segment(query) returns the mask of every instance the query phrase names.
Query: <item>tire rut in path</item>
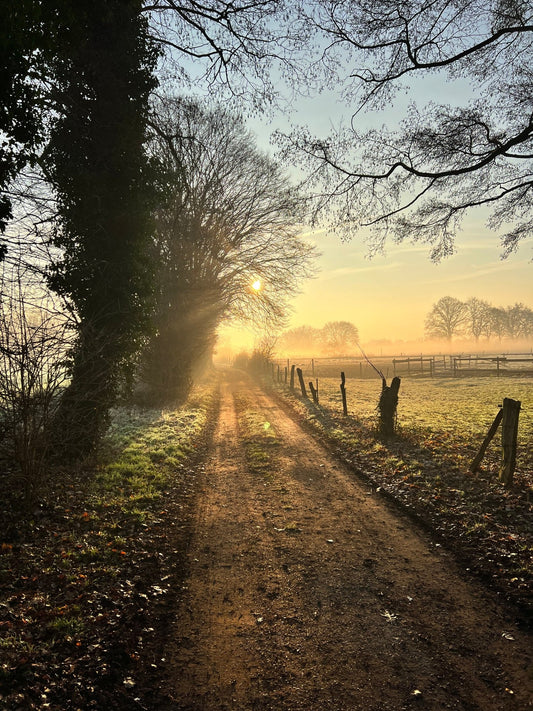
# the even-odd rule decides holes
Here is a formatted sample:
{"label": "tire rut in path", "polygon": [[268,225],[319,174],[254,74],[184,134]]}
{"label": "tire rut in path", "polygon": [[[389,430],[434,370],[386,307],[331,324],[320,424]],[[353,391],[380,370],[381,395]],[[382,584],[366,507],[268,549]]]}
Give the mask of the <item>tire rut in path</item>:
{"label": "tire rut in path", "polygon": [[[200,497],[190,552],[190,574],[176,620],[175,640],[167,653],[169,709],[196,711],[231,709],[400,711],[404,709],[489,711],[531,708],[532,669],[527,636],[514,627],[506,612],[474,581],[465,581],[449,555],[436,546],[342,466],[250,382],[228,372],[222,386],[221,414]],[[239,432],[233,395],[252,392],[256,408],[279,438],[271,469],[265,474],[250,473]]]}

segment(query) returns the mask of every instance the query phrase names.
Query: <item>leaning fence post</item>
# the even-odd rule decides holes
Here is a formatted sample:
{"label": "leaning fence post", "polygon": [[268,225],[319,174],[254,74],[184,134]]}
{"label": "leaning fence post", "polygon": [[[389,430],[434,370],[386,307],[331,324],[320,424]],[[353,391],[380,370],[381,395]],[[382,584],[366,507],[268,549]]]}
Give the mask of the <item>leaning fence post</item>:
{"label": "leaning fence post", "polygon": [[306,398],[308,397],[307,394],[303,377],[303,373],[301,368],[297,368],[296,370],[298,377],[300,385],[302,396]]}
{"label": "leaning fence post", "polygon": [[499,475],[499,479],[507,486],[511,486],[516,463],[516,456],[519,414],[521,406],[521,402],[508,398],[504,398],[503,403],[502,432],[502,463]]}
{"label": "leaning fence post", "polygon": [[316,389],[312,381],[309,381],[309,386],[312,396],[313,402],[316,404],[320,403],[319,402],[318,393],[318,379],[316,380],[317,384]]}
{"label": "leaning fence post", "polygon": [[343,407],[343,411],[344,417],[348,415],[346,396],[345,379],[345,373],[341,371],[341,383],[340,387],[342,398]]}
{"label": "leaning fence post", "polygon": [[477,454],[470,465],[469,469],[473,474],[477,471],[487,448],[494,436],[503,417],[503,409],[500,408]]}
{"label": "leaning fence post", "polygon": [[294,365],[296,364],[292,364],[290,374],[290,384],[289,386],[291,391],[295,390],[294,389],[295,371],[296,366]]}

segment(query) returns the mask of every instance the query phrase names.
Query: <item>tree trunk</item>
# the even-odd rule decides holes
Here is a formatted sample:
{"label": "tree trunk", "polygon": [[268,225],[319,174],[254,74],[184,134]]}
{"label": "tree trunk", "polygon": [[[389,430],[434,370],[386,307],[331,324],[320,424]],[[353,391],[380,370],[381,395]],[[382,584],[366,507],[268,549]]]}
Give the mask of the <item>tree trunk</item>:
{"label": "tree trunk", "polygon": [[57,197],[59,219],[53,235],[54,244],[62,250],[62,260],[55,264],[49,279],[52,289],[67,299],[75,308],[79,322],[78,335],[71,361],[71,383],[65,392],[56,426],[58,447],[70,451],[69,442],[80,455],[89,452],[105,428],[109,411],[118,391],[118,378],[136,350],[147,327],[153,279],[148,256],[150,247],[150,215],[155,194],[144,149],[149,94],[154,85],[153,72],[155,60],[140,13],[142,6],[140,0],[119,1],[95,0],[92,4],[82,3],[58,38],[58,53],[55,68],[58,84],[58,112],[51,129],[48,149],[43,159]]}
{"label": "tree trunk", "polygon": [[380,423],[379,426],[380,433],[386,436],[392,436],[395,430],[396,416],[398,400],[398,394],[401,382],[400,378],[396,376],[393,379],[390,386],[387,386],[385,378],[382,382],[382,391],[379,402]]}

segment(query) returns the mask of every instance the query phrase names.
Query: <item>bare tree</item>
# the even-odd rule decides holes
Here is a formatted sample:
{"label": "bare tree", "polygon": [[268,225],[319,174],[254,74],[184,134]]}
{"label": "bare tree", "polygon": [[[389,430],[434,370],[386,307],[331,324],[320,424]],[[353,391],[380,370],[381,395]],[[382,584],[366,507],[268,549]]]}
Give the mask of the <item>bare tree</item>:
{"label": "bare tree", "polygon": [[466,304],[468,323],[468,330],[477,343],[482,335],[490,335],[490,313],[491,307],[489,303],[483,300],[473,297],[468,300]]}
{"label": "bare tree", "polygon": [[504,309],[496,307],[491,307],[489,315],[489,332],[490,336],[496,336],[500,344],[506,332],[506,315]]}
{"label": "bare tree", "polygon": [[326,352],[332,355],[338,356],[353,353],[355,347],[359,341],[359,333],[357,327],[350,322],[344,321],[336,321],[326,323],[321,330],[321,339],[322,345]]}
{"label": "bare tree", "polygon": [[278,337],[274,332],[266,331],[259,337],[254,345],[253,352],[249,358],[247,368],[256,375],[264,375],[271,372],[273,358],[275,354]]}
{"label": "bare tree", "polygon": [[23,268],[8,270],[5,265],[0,278],[2,289],[0,304],[0,456],[15,464],[20,478],[20,488],[27,503],[34,499],[45,473],[50,448],[53,440],[51,428],[60,400],[60,396],[68,382],[66,355],[72,344],[72,329],[66,314],[35,281],[34,272]]}
{"label": "bare tree", "polygon": [[[164,99],[156,103],[157,115],[153,123],[153,153],[168,175],[168,198],[157,212],[154,246],[159,267],[158,302],[154,318],[155,333],[148,347],[150,372],[159,379],[165,374],[165,383],[161,381],[160,390],[167,395],[176,388],[186,391],[191,360],[213,347],[215,332],[221,320],[230,318],[251,323],[263,330],[275,331],[283,324],[289,303],[303,279],[312,274],[315,249],[298,237],[301,215],[300,199],[277,164],[258,150],[241,117],[221,106],[207,108],[186,99]],[[185,380],[177,387],[179,373]]]}
{"label": "bare tree", "polygon": [[[107,426],[109,409],[118,395],[117,383],[145,336],[151,301],[151,277],[147,252],[153,203],[152,187],[162,181],[152,173],[145,149],[149,94],[169,69],[185,83],[201,82],[205,90],[224,85],[235,98],[249,98],[254,109],[266,105],[275,91],[268,69],[274,61],[283,63],[285,30],[276,18],[283,18],[284,4],[275,0],[253,0],[249,2],[154,0],[94,0],[90,3],[45,3],[32,0],[9,4],[0,32],[1,86],[5,98],[0,118],[0,233],[13,214],[12,183],[21,170],[39,164],[52,190],[57,210],[52,238],[60,256],[47,266],[51,289],[70,302],[78,317],[78,339],[70,354],[72,378],[58,416],[58,429],[74,433],[71,443],[60,442],[75,457],[89,451]],[[9,254],[11,245],[1,238],[0,261]],[[163,46],[170,50],[164,59],[158,51]]]}
{"label": "bare tree", "polygon": [[509,338],[514,340],[530,336],[533,332],[533,313],[531,309],[520,303],[517,303],[505,309],[505,328],[506,334]]}
{"label": "bare tree", "polygon": [[312,326],[304,325],[284,331],[280,336],[278,344],[279,350],[294,355],[300,355],[307,354],[316,355],[321,345],[321,330]]}
{"label": "bare tree", "polygon": [[437,338],[444,338],[451,342],[453,336],[461,333],[467,321],[468,316],[466,304],[453,297],[445,296],[440,299],[433,307],[426,319],[426,332],[430,337]]}
{"label": "bare tree", "polygon": [[[145,3],[143,10],[148,19],[151,36],[165,51],[165,61],[172,69],[172,81],[178,80],[185,89],[195,88],[199,83],[215,92],[222,89],[237,101],[245,100],[250,110],[263,110],[281,97],[275,78],[284,72],[296,73],[298,64],[298,50],[304,38],[299,27],[288,19],[294,7],[283,0],[205,0],[201,2],[194,0],[158,0]],[[274,65],[278,72],[271,72]]]}
{"label": "bare tree", "polygon": [[[504,257],[533,234],[533,12],[531,3],[521,0],[454,2],[450,0],[416,0],[372,2],[365,0],[316,0],[301,4],[302,32],[311,27],[316,30],[326,82],[334,84],[353,107],[351,124],[326,138],[311,135],[307,130],[297,130],[283,140],[286,153],[309,168],[308,186],[316,192],[315,217],[332,210],[343,229],[373,228],[375,249],[382,248],[389,234],[399,241],[409,238],[431,244],[431,259],[438,260],[454,251],[455,235],[464,216],[471,208],[483,206],[492,210],[489,226],[500,231]],[[409,81],[436,75],[441,78],[437,92],[425,106],[411,105],[407,118],[398,126],[359,130],[358,123],[362,110],[383,108],[393,102],[398,93],[409,91]],[[473,97],[456,106],[442,103],[441,90],[445,83],[466,80]]]}

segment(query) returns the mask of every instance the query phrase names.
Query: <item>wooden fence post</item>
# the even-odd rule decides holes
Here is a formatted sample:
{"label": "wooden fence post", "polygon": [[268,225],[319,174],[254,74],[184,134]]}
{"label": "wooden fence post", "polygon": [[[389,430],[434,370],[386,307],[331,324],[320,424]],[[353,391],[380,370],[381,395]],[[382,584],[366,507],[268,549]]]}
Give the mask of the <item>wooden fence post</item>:
{"label": "wooden fence post", "polygon": [[398,401],[398,396],[401,380],[398,376],[393,378],[390,386],[387,386],[385,377],[382,381],[382,390],[378,406],[380,413],[380,432],[386,436],[394,435],[396,413]]}
{"label": "wooden fence post", "polygon": [[284,369],[284,382],[286,386],[288,379],[288,366],[285,366]]}
{"label": "wooden fence post", "polygon": [[516,463],[517,438],[518,430],[519,414],[521,406],[521,402],[508,398],[504,398],[503,403],[502,432],[502,463],[499,475],[499,479],[507,486],[511,486]]}
{"label": "wooden fence post", "polygon": [[342,397],[343,411],[344,416],[348,416],[345,382],[345,373],[341,371],[341,383],[340,388]]}
{"label": "wooden fence post", "polygon": [[306,398],[308,397],[307,394],[303,377],[303,373],[301,368],[297,368],[296,370],[298,377],[300,385],[302,396]]}
{"label": "wooden fence post", "polygon": [[294,365],[296,364],[292,364],[290,374],[290,384],[289,386],[291,391],[295,390],[294,389],[295,371],[296,366]]}

